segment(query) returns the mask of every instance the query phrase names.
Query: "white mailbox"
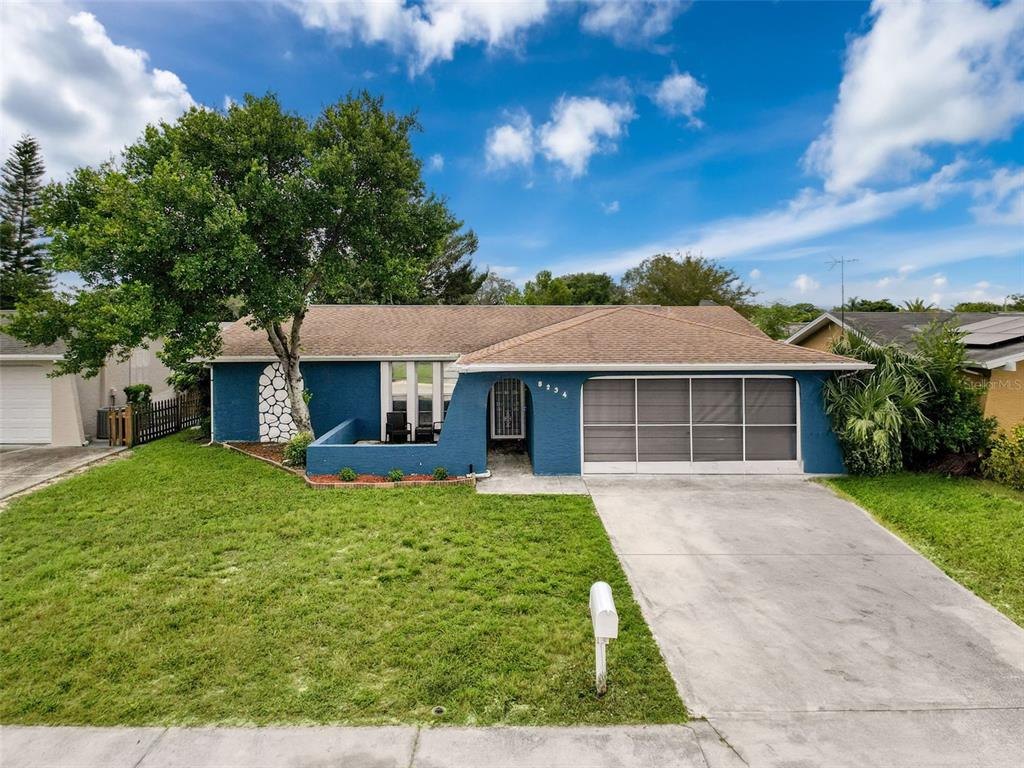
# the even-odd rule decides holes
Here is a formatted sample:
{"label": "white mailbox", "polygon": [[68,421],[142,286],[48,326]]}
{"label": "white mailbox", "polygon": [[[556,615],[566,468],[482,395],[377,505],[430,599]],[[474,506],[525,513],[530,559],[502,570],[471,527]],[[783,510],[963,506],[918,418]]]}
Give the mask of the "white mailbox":
{"label": "white mailbox", "polygon": [[606,648],[609,639],[616,639],[618,635],[618,618],[610,586],[604,582],[597,582],[592,585],[590,593],[590,609],[595,639],[595,674],[596,688],[598,695],[603,695],[607,689],[607,671]]}
{"label": "white mailbox", "polygon": [[590,609],[595,639],[616,639],[618,634],[618,618],[610,586],[604,582],[597,582],[592,585],[590,592]]}

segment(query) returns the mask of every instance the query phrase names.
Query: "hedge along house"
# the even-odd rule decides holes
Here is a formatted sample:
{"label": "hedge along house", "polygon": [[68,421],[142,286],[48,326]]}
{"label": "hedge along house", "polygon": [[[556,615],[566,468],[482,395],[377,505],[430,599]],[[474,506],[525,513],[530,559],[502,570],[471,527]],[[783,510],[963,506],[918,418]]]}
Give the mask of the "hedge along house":
{"label": "hedge along house", "polygon": [[[307,473],[327,475],[348,466],[361,473],[382,474],[395,467],[407,473],[426,473],[441,465],[454,475],[486,471],[489,447],[512,441],[528,453],[535,474],[556,475],[609,472],[714,473],[842,473],[841,455],[823,406],[822,383],[835,373],[871,367],[859,361],[771,340],[731,308],[636,306],[317,306],[311,307],[304,324],[302,368],[316,440],[307,452]],[[295,433],[279,369],[265,336],[239,321],[223,331],[223,350],[211,365],[213,436],[218,441],[284,441]]]}

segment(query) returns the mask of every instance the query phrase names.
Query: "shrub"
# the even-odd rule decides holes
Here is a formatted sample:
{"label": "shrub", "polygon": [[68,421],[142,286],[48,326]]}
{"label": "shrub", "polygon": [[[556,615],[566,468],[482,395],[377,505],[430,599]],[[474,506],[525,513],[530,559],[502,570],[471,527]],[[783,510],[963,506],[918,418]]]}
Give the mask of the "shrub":
{"label": "shrub", "polygon": [[349,467],[344,467],[339,473],[340,480],[347,482],[351,482],[356,480],[357,474],[353,468]]}
{"label": "shrub", "polygon": [[1024,490],[1024,424],[1017,424],[1010,434],[1002,433],[993,441],[990,453],[982,462],[982,471],[985,476],[1000,483],[1019,490]]}
{"label": "shrub", "polygon": [[307,449],[314,440],[314,436],[309,432],[300,432],[288,441],[284,448],[283,455],[285,464],[291,466],[305,466]]}
{"label": "shrub", "polygon": [[135,384],[127,386],[123,389],[128,403],[132,405],[148,404],[151,400],[152,388],[149,384]]}
{"label": "shrub", "polygon": [[876,475],[899,471],[903,466],[903,440],[917,427],[928,422],[921,408],[928,395],[921,361],[895,345],[873,346],[853,336],[843,336],[834,342],[832,352],[857,358],[873,364],[873,370],[841,375],[829,381],[824,390],[826,411],[830,416],[842,449],[847,470],[853,474]]}
{"label": "shrub", "polygon": [[995,418],[985,418],[981,398],[983,390],[974,386],[965,375],[966,350],[963,344],[964,331],[933,321],[915,340],[917,355],[921,360],[930,392],[921,410],[928,421],[911,430],[905,448],[908,463],[919,468],[927,467],[934,458],[953,454],[977,457],[989,444],[996,425]]}
{"label": "shrub", "polygon": [[441,466],[437,466],[433,471],[433,476],[434,480],[440,481],[447,480],[449,476],[447,469]]}
{"label": "shrub", "polygon": [[398,482],[402,480],[404,476],[403,470],[395,468],[390,470],[387,474],[387,479],[393,482]]}

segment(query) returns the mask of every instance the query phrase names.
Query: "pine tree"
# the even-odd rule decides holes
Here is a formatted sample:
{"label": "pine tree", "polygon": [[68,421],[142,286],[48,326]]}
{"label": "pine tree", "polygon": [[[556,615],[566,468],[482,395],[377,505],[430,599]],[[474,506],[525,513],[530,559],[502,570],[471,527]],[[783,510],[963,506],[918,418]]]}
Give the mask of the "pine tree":
{"label": "pine tree", "polygon": [[26,134],[14,146],[0,173],[0,308],[12,308],[17,301],[37,295],[50,289],[50,273],[45,263],[45,246],[40,240],[42,233],[33,216],[40,203],[43,185],[44,167],[36,140]]}

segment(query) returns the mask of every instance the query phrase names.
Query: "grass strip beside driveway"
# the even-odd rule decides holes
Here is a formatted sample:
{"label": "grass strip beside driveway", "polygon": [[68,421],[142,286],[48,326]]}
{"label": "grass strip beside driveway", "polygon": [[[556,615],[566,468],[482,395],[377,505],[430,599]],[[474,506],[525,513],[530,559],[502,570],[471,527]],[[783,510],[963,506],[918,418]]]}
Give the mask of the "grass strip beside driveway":
{"label": "grass strip beside driveway", "polygon": [[1018,624],[1024,627],[1024,494],[991,482],[967,478],[950,478],[939,475],[905,473],[877,478],[857,477],[832,478],[825,482],[871,512],[877,519],[940,567],[943,571],[994,606]]}
{"label": "grass strip beside driveway", "polygon": [[[315,491],[282,471],[219,447],[204,447],[178,435],[138,448],[134,455],[14,501],[2,514],[0,546],[0,722],[31,724],[145,725],[348,723],[565,724],[677,723],[686,720],[684,709],[588,496],[481,496],[465,487]],[[590,584],[599,578],[611,583],[620,613],[620,638],[609,647],[610,693],[600,701],[592,695],[593,651],[587,603]]]}

